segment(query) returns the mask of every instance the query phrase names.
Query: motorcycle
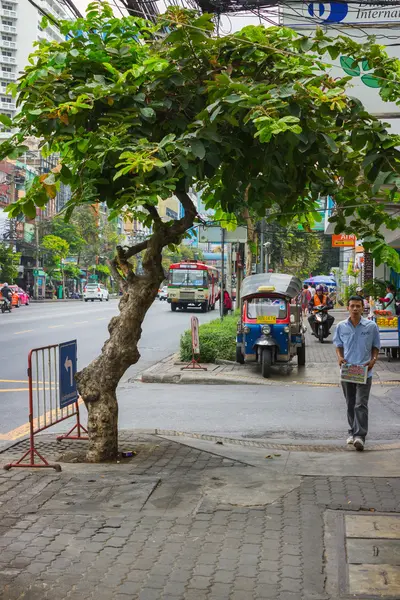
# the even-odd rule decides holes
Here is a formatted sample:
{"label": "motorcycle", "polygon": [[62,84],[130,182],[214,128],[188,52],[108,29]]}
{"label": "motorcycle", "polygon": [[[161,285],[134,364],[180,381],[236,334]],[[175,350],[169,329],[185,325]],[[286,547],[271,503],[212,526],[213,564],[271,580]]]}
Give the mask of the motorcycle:
{"label": "motorcycle", "polygon": [[5,299],[1,299],[1,312],[4,314],[7,310],[10,314],[12,310],[12,306],[11,301],[8,301],[8,303]]}
{"label": "motorcycle", "polygon": [[329,306],[321,305],[315,308],[315,312],[314,314],[315,318],[314,325],[314,334],[318,339],[320,343],[323,343],[324,339],[328,337],[330,333],[330,329],[333,322],[331,324],[328,319],[328,311],[330,310]]}

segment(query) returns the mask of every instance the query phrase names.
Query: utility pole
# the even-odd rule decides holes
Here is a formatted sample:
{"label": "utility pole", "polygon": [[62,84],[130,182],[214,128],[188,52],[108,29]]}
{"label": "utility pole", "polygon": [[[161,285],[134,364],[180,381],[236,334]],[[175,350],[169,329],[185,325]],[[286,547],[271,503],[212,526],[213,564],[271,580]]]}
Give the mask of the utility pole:
{"label": "utility pole", "polygon": [[220,299],[220,315],[221,321],[223,321],[224,315],[224,288],[225,290],[224,282],[224,278],[225,274],[224,265],[225,254],[224,250],[225,240],[225,232],[224,228],[221,227],[221,255],[222,261],[221,272],[221,276]]}
{"label": "utility pole", "polygon": [[261,222],[260,243],[260,272],[263,273],[265,272],[265,222],[265,218],[263,218]]}

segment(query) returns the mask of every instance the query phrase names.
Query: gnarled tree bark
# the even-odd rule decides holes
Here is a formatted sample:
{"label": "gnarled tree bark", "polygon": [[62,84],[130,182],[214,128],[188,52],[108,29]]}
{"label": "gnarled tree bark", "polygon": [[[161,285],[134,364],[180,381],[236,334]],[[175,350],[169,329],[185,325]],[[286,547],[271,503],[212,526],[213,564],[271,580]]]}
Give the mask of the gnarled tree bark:
{"label": "gnarled tree bark", "polygon": [[[176,193],[185,210],[183,219],[168,223],[163,223],[158,215],[151,210],[154,221],[153,233],[148,239],[132,247],[124,248],[118,247],[117,255],[112,264],[113,273],[123,285],[124,293],[119,304],[120,316],[113,317],[108,325],[109,337],[103,346],[101,354],[80,372],[76,376],[79,392],[84,401],[88,411],[89,446],[86,459],[92,462],[115,459],[118,454],[118,406],[116,392],[119,381],[127,369],[141,358],[138,346],[142,331],[141,325],[148,310],[156,297],[159,287],[165,276],[162,266],[162,251],[164,246],[173,243],[178,243],[185,231],[192,226],[197,213],[192,201],[186,193]],[[143,275],[136,275],[128,259],[144,250]]]}

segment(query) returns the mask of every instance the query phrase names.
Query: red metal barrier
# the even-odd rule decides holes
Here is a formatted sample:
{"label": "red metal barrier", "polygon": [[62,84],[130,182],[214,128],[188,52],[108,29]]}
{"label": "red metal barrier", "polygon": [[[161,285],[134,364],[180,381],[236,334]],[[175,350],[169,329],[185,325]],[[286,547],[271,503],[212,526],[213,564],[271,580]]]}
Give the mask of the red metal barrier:
{"label": "red metal barrier", "polygon": [[[54,463],[49,463],[39,452],[35,446],[35,435],[47,429],[72,417],[76,417],[76,423],[67,433],[57,437],[57,442],[63,439],[88,440],[88,436],[82,436],[82,432],[88,434],[87,429],[80,423],[79,400],[61,409],[59,405],[60,390],[59,355],[59,345],[53,345],[30,350],[28,357],[29,417],[29,437],[30,447],[17,462],[5,465],[4,469],[8,470],[14,467],[52,468],[61,472],[61,465]],[[27,457],[29,462],[24,462]],[[70,434],[76,431],[75,435]]]}

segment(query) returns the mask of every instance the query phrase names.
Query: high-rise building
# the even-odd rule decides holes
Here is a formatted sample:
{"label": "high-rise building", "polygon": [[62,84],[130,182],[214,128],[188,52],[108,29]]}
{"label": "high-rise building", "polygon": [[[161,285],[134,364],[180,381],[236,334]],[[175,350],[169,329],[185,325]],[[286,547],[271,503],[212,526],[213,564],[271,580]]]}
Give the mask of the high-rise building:
{"label": "high-rise building", "polygon": [[[60,41],[64,39],[55,25],[51,23],[44,29],[40,26],[43,16],[42,12],[27,0],[0,0],[0,112],[11,117],[15,114],[15,99],[5,92],[8,84],[16,80],[20,73],[28,63],[28,56],[34,50],[33,43],[42,39]],[[46,13],[51,15],[56,19],[67,19],[71,17],[60,0],[35,0],[35,4]]]}

